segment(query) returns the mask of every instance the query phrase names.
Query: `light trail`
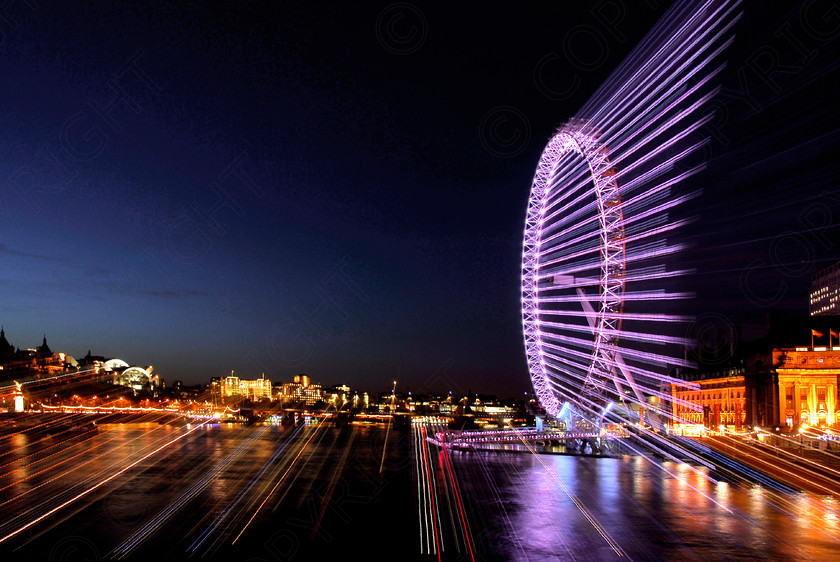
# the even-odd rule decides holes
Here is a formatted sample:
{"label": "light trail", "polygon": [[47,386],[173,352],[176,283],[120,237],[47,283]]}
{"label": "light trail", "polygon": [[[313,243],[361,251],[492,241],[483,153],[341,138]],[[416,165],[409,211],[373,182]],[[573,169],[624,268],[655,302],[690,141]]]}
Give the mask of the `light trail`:
{"label": "light trail", "polygon": [[[684,459],[688,459],[692,462],[710,469],[714,468],[713,464],[694,453],[681,447],[675,447],[673,442],[653,432],[646,432],[643,434],[651,440],[646,442],[646,446],[652,449],[657,454],[678,463],[683,463]],[[592,400],[582,399],[578,405],[582,409],[593,419],[597,419],[601,417],[601,412],[598,404]],[[612,419],[613,413],[610,411],[608,421],[615,423],[621,423],[626,420],[620,419]],[[560,392],[571,392],[570,388],[563,388],[560,381],[555,380],[553,383],[561,387]],[[676,454],[680,454],[679,458]]]}
{"label": "light trail", "polygon": [[[48,495],[46,499],[50,505],[63,500],[62,498],[69,498],[80,491],[124,466],[132,458],[136,459],[143,455],[143,451],[133,456],[130,450],[127,454],[94,473],[88,474],[86,478],[54,495]],[[48,526],[28,538],[19,548],[31,542],[73,516],[87,506],[80,506],[74,511],[60,517]],[[145,440],[151,432],[141,434],[114,449],[110,449],[99,455],[94,460],[113,455],[115,451],[126,447],[139,440]],[[156,462],[165,462],[173,454],[177,453],[179,449],[164,452]],[[152,443],[151,447],[143,447],[146,451],[169,439],[171,437],[166,435],[162,439],[158,439]],[[117,489],[131,482],[134,476],[117,485]],[[64,475],[72,474],[76,471],[71,470],[64,473]],[[87,461],[80,466],[84,466],[92,461]],[[86,505],[90,505],[97,500],[93,500]],[[32,513],[35,509],[31,509],[26,513]]]}
{"label": "light trail", "polygon": [[420,519],[421,537],[425,536],[425,550],[421,541],[421,554],[436,554],[440,559],[436,522],[436,514],[431,475],[432,470],[430,458],[427,453],[425,427],[421,424],[417,424],[415,428],[415,458],[419,465],[419,469],[417,473],[418,495],[422,497],[422,518]]}
{"label": "light trail", "polygon": [[162,509],[144,525],[111,551],[110,556],[119,559],[125,558],[147,540],[182,509],[186,504],[206,489],[219,474],[247,450],[252,447],[255,442],[268,428],[267,426],[260,431],[256,432],[242,443],[222,460],[197,480],[177,498]]}
{"label": "light trail", "polygon": [[[769,497],[762,500],[773,509],[779,511],[794,519],[798,518],[797,512],[798,502],[803,501],[807,504],[809,512],[818,512],[835,520],[840,518],[836,509],[830,507],[811,497],[798,494],[786,485],[778,482],[722,454],[718,453],[693,439],[681,438],[685,447],[703,451],[711,457],[722,467],[730,467],[738,473],[749,475],[753,481],[761,483],[764,493]],[[840,543],[840,537],[836,536],[835,528],[815,524],[813,518],[808,518],[809,524],[827,539],[836,543]],[[752,528],[755,524],[753,519],[742,514],[731,512],[740,518],[747,529]],[[769,466],[772,470],[776,470],[775,457],[772,464],[754,458],[753,460],[764,466]],[[796,463],[789,463],[789,466],[797,467]],[[649,462],[656,463],[651,459],[645,459]],[[706,475],[707,480],[714,481]]]}
{"label": "light trail", "polygon": [[691,439],[682,437],[677,439],[680,442],[687,448],[700,451],[711,458],[718,467],[730,467],[738,472],[747,474],[750,478],[769,489],[789,493],[796,493],[797,490],[784,485],[756,471],[750,469],[745,465],[740,464],[726,456],[718,453],[707,446],[701,443]]}
{"label": "light trail", "polygon": [[[707,144],[707,140],[696,143],[685,149],[676,156],[635,177],[628,173],[640,167],[711,121],[712,115],[707,115],[687,127],[679,133],[671,136],[667,142],[659,142],[657,147],[630,161],[629,165],[615,174],[615,180],[629,178],[621,187],[622,193],[632,192],[633,188],[641,187],[653,179],[672,170],[676,163]],[[588,189],[590,171],[584,167],[577,167],[578,171],[572,181],[578,182],[566,188],[566,192],[575,193],[581,189],[581,194],[566,204],[543,217],[546,222],[562,218],[562,222],[551,223],[543,229],[543,233],[562,226],[563,230],[549,237],[541,237],[541,243],[546,244],[561,236],[579,229],[586,224],[585,217],[597,211],[596,200],[580,207],[582,202],[590,200],[593,196]],[[666,189],[704,169],[700,166],[649,188],[618,205],[621,210],[634,210],[648,200],[654,200],[669,194]],[[662,126],[626,152],[618,152],[612,163],[616,167],[634,153],[660,136],[710,100],[713,96],[714,92],[705,96]],[[553,199],[545,205],[543,214],[563,199]],[[597,236],[594,232],[580,239],[582,240]],[[566,247],[561,244],[559,248],[551,245],[552,251]],[[557,184],[553,181],[550,187],[553,191]],[[598,218],[594,216],[588,219],[593,222]]]}
{"label": "light trail", "polygon": [[675,332],[686,317],[654,312],[654,306],[667,307],[669,301],[693,298],[693,293],[668,290],[679,277],[694,273],[693,268],[669,269],[664,261],[688,247],[671,238],[692,219],[670,220],[665,213],[700,195],[697,189],[678,195],[673,190],[706,167],[689,161],[689,156],[701,158],[700,150],[708,145],[708,135],[701,131],[714,118],[707,106],[720,89],[715,84],[726,65],[721,56],[733,42],[732,31],[741,14],[737,11],[738,0],[709,0],[702,4],[678,1],[573,119],[563,125],[546,145],[535,172],[526,215],[522,265],[522,315],[526,357],[536,396],[549,414],[556,417],[564,402],[576,403],[581,413],[600,415],[599,402],[624,400],[623,380],[633,389],[628,401],[646,407],[644,394],[666,398],[659,386],[673,367],[695,367],[683,354],[688,339]]}
{"label": "light trail", "polygon": [[126,466],[114,474],[57,506],[14,531],[0,538],[0,543],[5,542],[29,528],[99,488],[110,482],[135,466],[169,446],[200,429],[208,422],[203,422],[191,429]]}
{"label": "light trail", "polygon": [[310,441],[314,438],[321,426],[320,423],[319,425],[306,442],[302,444],[298,452],[290,462],[286,470],[271,489],[246,523],[234,539],[231,544],[235,544],[244,533],[277,489],[285,479],[294,466],[299,457],[303,453]]}
{"label": "light trail", "polygon": [[[208,554],[214,549],[216,544],[221,541],[225,534],[226,529],[219,530],[222,524],[239,506],[242,501],[276,458],[283,451],[284,447],[280,447],[271,455],[251,477],[250,480],[241,487],[232,500],[228,501],[224,507],[220,509],[213,520],[202,532],[187,549],[190,554],[194,554],[207,540],[213,538],[204,553],[204,555]],[[260,434],[266,431],[268,427],[261,429]]]}
{"label": "light trail", "polygon": [[391,408],[390,412],[391,414],[386,431],[385,439],[383,447],[383,452],[379,470],[379,473],[382,474],[384,467],[385,458],[390,430],[393,419],[395,407],[395,395],[396,381],[395,379],[392,392],[391,401]]}
{"label": "light trail", "polygon": [[329,505],[329,501],[334,493],[339,477],[342,473],[348,457],[351,451],[352,444],[356,434],[355,428],[351,433],[350,439],[346,445],[342,456],[334,471],[328,487],[328,491],[325,495],[322,501],[322,506],[316,522],[310,535],[308,540],[312,541],[316,536],[324,516]]}
{"label": "light trail", "polygon": [[[59,435],[72,431],[76,428],[72,427],[68,427],[60,432],[50,434],[50,433],[39,439],[35,441],[28,442],[27,445],[12,449],[10,449],[4,453],[0,454],[0,458],[1,458],[7,455],[12,454],[22,449],[27,449],[32,446],[47,440],[52,439]],[[6,466],[11,463],[7,463],[6,465],[0,465],[0,469]],[[61,443],[58,443],[51,446],[50,447],[56,446]]]}
{"label": "light trail", "polygon": [[[429,470],[428,475],[430,494],[432,518],[434,533],[434,538],[435,550],[439,561],[441,560],[442,546],[440,543],[439,530],[439,517],[436,499],[436,489],[432,477],[431,470]],[[424,426],[421,426],[422,443],[424,459],[429,459],[428,446],[426,439],[426,431]]]}
{"label": "light trail", "polygon": [[[47,485],[60,480],[69,475],[78,474],[80,469],[144,437],[141,435],[114,449],[107,450],[101,454],[87,460],[79,465],[37,485],[3,502],[0,507],[13,501],[21,499],[25,496]],[[89,474],[86,479],[71,488],[57,492],[48,494],[46,499],[55,502],[63,496],[70,496],[74,494],[74,489],[79,488],[97,479],[122,465],[115,464],[94,474]],[[85,455],[89,455],[94,449],[104,448],[111,442],[119,439],[119,434],[106,441],[98,444],[92,449],[80,452],[72,456],[35,473],[32,473],[11,485],[17,485],[38,475],[49,471],[60,465]],[[12,526],[16,520],[24,519],[35,513],[42,505],[37,505],[23,512],[17,512],[15,518],[3,522],[0,528],[0,532],[4,532],[8,528]],[[158,444],[164,440],[157,440]]]}
{"label": "light trail", "polygon": [[[631,443],[624,444],[637,455],[660,470],[668,474],[676,479],[720,508],[733,515],[733,511],[705,493],[688,483],[687,480],[681,478],[666,468],[662,462],[655,460],[646,454],[639,448],[634,447]],[[691,471],[712,483],[716,484],[719,482],[691,465],[686,464],[677,459],[673,459],[675,463],[684,464],[691,469]]]}
{"label": "light trail", "polygon": [[545,463],[541,457],[526,439],[522,438],[521,441],[532,455],[534,456],[558,486],[574,504],[582,514],[603,538],[618,557],[626,557],[626,553],[582,503],[566,486],[553,470]]}
{"label": "light trail", "polygon": [[[819,474],[814,469],[818,468],[824,473],[833,473],[835,480],[839,473],[829,467],[824,467],[812,462],[789,451],[781,451],[781,455],[774,456],[774,464],[759,458],[754,458],[753,462],[784,474],[797,480],[802,479],[797,473],[795,469],[802,470],[809,474],[808,484],[821,493],[835,496],[840,490],[840,484],[834,482],[834,486],[827,484],[833,479]],[[730,447],[741,446],[739,442],[729,437],[723,437],[718,439]]]}
{"label": "light trail", "polygon": [[6,435],[0,436],[0,441],[2,441],[23,433],[34,430],[34,429],[41,428],[56,424],[61,421],[69,419],[75,417],[75,415],[69,414],[57,419],[35,425],[31,427],[22,429],[16,432],[11,433]]}
{"label": "light trail", "polygon": [[[265,490],[269,482],[274,481],[282,468],[282,463],[276,463],[285,453],[287,448],[293,443],[298,433],[302,431],[303,426],[298,426],[291,433],[263,464],[237,494],[187,550],[192,553],[196,553],[201,547],[204,542],[210,541],[202,554],[206,556],[213,554],[231,533],[233,528],[250,512],[256,502],[263,495],[259,490]],[[221,529],[221,525],[228,518],[233,518],[231,522]],[[231,544],[241,536],[246,524]],[[258,510],[255,510],[250,523]],[[266,500],[270,493],[265,495]]]}
{"label": "light trail", "polygon": [[420,544],[420,554],[432,553],[431,537],[428,531],[429,520],[428,515],[429,504],[425,482],[425,460],[422,456],[421,442],[422,436],[421,436],[418,423],[412,423],[413,448],[415,464],[415,481],[417,485],[418,505],[418,517]]}
{"label": "light trail", "polygon": [[[98,428],[94,428],[79,434],[76,434],[64,440],[29,454],[8,462],[6,464],[0,465],[0,469],[20,462],[31,457],[38,455],[55,447],[58,447],[72,441],[89,434],[98,432]],[[73,446],[82,444],[81,440],[57,452],[34,462],[39,462],[62,452]],[[0,474],[0,478],[4,477],[14,472],[22,470],[32,465],[30,464],[26,464],[23,466],[19,467],[14,470],[4,474]],[[0,488],[0,491],[4,489],[6,488]]]}
{"label": "light trail", "polygon": [[506,507],[503,494],[489,468],[485,462],[478,462],[477,464],[481,471],[485,482],[489,485],[494,495],[495,502],[505,521],[507,528],[513,539],[513,543],[518,551],[517,559],[526,560],[528,557],[522,545],[518,530],[514,524]]}
{"label": "light trail", "polygon": [[[96,443],[93,447],[83,451],[67,459],[62,460],[34,473],[31,473],[24,478],[0,488],[1,491],[30,479],[35,476],[43,473],[83,455],[91,453],[94,449],[103,447],[112,441],[119,439],[119,436],[115,436],[110,439],[102,443]],[[7,476],[24,469],[32,467],[38,463],[66,452],[77,445],[91,445],[89,441],[80,441],[46,457],[39,459],[1,475],[0,478]],[[81,464],[81,466],[87,465],[90,461]],[[74,471],[71,470],[63,474],[67,474]],[[25,494],[32,490],[30,487]],[[135,441],[143,437],[139,436]]]}
{"label": "light trail", "polygon": [[[308,466],[316,451],[320,448],[327,433],[324,429],[324,424],[318,424],[310,439],[302,444],[298,454],[289,465],[287,473],[296,465],[299,459],[304,452],[308,453],[306,457],[302,459],[302,463],[299,469],[294,473],[292,478],[282,495],[280,496],[272,509],[272,513],[276,512],[292,489],[294,484]],[[306,498],[309,497],[314,481],[310,480],[305,488],[301,492],[301,498],[297,505],[298,510],[302,505]],[[322,460],[318,469],[309,469],[318,473],[326,461]],[[309,443],[314,437],[319,437],[310,449]]]}
{"label": "light trail", "polygon": [[[20,381],[21,386],[27,385],[40,384],[45,382],[56,381],[61,379],[68,378],[90,373],[95,373],[97,369],[93,368],[79,371],[62,373],[51,377],[37,379],[33,379],[25,381]],[[0,386],[0,391],[17,388],[15,384],[10,385]]]}
{"label": "light trail", "polygon": [[190,419],[212,419],[219,420],[220,416],[230,413],[237,413],[241,410],[227,407],[221,412],[203,413],[198,413],[191,411],[185,411],[179,407],[108,406],[93,406],[73,405],[53,406],[41,405],[42,408],[50,411],[63,412],[97,414],[104,414],[121,413],[125,414],[152,413],[160,413],[179,416]]}
{"label": "light trail", "polygon": [[462,526],[464,539],[468,548],[470,559],[474,562],[475,558],[470,538],[470,532],[466,520],[457,485],[450,461],[447,448],[445,447],[441,447],[450,479],[455,495],[459,512],[461,524]]}

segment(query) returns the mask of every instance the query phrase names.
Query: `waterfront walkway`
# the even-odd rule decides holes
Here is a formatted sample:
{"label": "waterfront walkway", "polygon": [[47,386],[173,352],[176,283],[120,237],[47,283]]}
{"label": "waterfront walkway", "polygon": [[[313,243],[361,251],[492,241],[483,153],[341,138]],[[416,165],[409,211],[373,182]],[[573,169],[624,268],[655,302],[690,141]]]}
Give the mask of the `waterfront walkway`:
{"label": "waterfront walkway", "polygon": [[766,443],[755,439],[726,436],[712,436],[697,440],[716,452],[731,458],[775,480],[798,490],[819,494],[840,496],[840,457],[837,453],[796,447],[794,443],[779,441],[772,443]]}

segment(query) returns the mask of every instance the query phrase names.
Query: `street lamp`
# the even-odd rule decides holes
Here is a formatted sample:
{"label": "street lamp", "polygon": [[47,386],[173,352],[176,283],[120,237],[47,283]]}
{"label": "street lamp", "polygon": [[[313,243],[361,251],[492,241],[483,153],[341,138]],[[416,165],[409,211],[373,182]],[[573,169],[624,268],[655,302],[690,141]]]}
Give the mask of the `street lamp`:
{"label": "street lamp", "polygon": [[393,417],[395,406],[395,390],[397,382],[395,379],[393,382],[392,394],[391,403],[391,413]]}

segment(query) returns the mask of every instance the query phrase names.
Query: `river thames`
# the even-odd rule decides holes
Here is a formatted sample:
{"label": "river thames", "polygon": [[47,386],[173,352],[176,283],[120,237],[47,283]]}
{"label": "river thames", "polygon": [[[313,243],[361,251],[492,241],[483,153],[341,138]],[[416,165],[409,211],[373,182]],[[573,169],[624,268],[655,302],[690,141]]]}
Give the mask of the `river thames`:
{"label": "river thames", "polygon": [[840,554],[840,528],[837,498],[799,493],[778,493],[757,485],[721,481],[706,470],[679,463],[656,463],[637,456],[606,458],[502,452],[442,452],[418,437],[417,428],[325,423],[294,427],[217,424],[168,425],[138,423],[89,426],[7,433],[0,441],[0,549],[4,560],[206,559],[223,560],[300,560],[340,555],[370,559],[535,560],[836,559]]}

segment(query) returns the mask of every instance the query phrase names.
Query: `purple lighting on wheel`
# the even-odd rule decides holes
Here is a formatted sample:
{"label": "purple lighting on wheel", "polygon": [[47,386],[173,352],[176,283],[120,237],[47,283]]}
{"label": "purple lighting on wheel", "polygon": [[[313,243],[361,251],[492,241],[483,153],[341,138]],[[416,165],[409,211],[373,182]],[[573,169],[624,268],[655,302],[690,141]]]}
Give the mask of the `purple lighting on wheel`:
{"label": "purple lighting on wheel", "polygon": [[700,193],[695,189],[676,194],[673,190],[705,167],[696,161],[709,140],[698,136],[712,118],[707,102],[718,92],[712,84],[725,66],[721,55],[732,41],[731,30],[738,18],[737,0],[709,0],[703,3],[679,1],[583,107],[578,117],[561,126],[545,147],[533,178],[524,228],[521,295],[524,343],[530,375],[537,398],[550,416],[559,417],[563,403],[571,402],[579,414],[591,419],[604,419],[606,404],[631,402],[646,408],[649,397],[668,402],[670,394],[661,390],[662,384],[689,384],[669,374],[676,367],[692,367],[683,357],[688,341],[683,335],[691,317],[672,313],[671,302],[693,296],[673,284],[676,278],[692,273],[691,269],[670,267],[666,261],[687,247],[673,238],[690,220],[667,215]]}
{"label": "purple lighting on wheel", "polygon": [[537,282],[540,267],[545,208],[550,199],[551,183],[555,162],[567,152],[572,152],[582,157],[593,180],[593,191],[597,206],[597,227],[600,243],[598,249],[601,259],[597,271],[590,271],[600,288],[598,299],[599,311],[594,319],[592,329],[594,335],[590,365],[583,389],[587,393],[598,392],[602,380],[595,373],[604,368],[603,360],[614,356],[617,339],[612,334],[620,327],[621,317],[614,314],[622,309],[624,288],[623,274],[625,266],[624,228],[620,196],[606,149],[599,144],[594,129],[584,122],[569,123],[555,135],[545,150],[534,182],[531,205],[529,205],[523,265],[523,314],[526,349],[536,392],[545,410],[554,415],[559,414],[559,403],[543,377],[533,376],[535,366],[538,373],[547,371],[542,359],[541,341],[544,336],[540,329],[539,288]]}

